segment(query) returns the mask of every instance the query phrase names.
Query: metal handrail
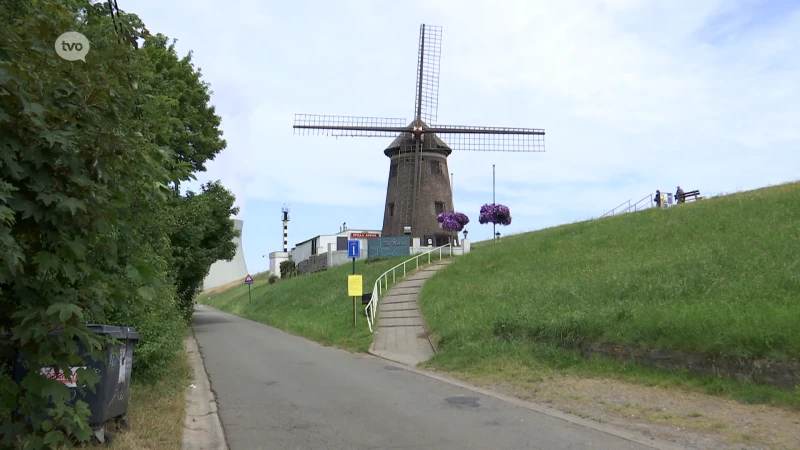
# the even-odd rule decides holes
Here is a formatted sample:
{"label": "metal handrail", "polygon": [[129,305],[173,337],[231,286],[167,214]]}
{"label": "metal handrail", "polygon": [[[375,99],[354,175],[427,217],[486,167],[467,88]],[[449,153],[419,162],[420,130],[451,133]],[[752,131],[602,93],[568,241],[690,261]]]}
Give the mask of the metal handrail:
{"label": "metal handrail", "polygon": [[[652,207],[652,194],[648,194],[650,195],[644,197],[635,203],[631,205],[625,210],[620,212],[620,213],[631,212],[632,209],[634,211],[633,212],[644,209],[647,209],[648,207]],[[648,206],[644,208],[639,208],[639,205],[645,201],[646,199],[648,202]]]}
{"label": "metal handrail", "polygon": [[[449,248],[449,257],[453,258],[453,249],[450,243],[419,254],[408,260],[391,268],[382,274],[375,282],[370,301],[365,307],[365,311],[370,332],[374,332],[373,327],[377,308],[380,297],[384,290],[388,290],[389,286],[388,278],[390,272],[392,276],[392,284],[396,284],[398,278],[402,279],[407,273],[407,269],[406,265],[414,261],[416,262],[415,270],[419,268],[419,258],[428,255],[428,264],[432,263],[431,256],[435,251],[439,251],[439,260],[443,260],[443,248]],[[398,277],[396,272],[401,266],[403,269],[402,277]]]}
{"label": "metal handrail", "polygon": [[[649,194],[638,201],[632,204],[632,200],[628,200],[622,203],[616,207],[600,216],[599,219],[610,215],[622,214],[623,213],[645,209],[652,207],[652,194]],[[644,201],[648,201],[648,206],[643,207],[639,207]],[[617,212],[616,210],[627,205],[627,207],[623,210]]]}
{"label": "metal handrail", "polygon": [[616,209],[626,205],[626,203],[630,209],[630,201],[632,200],[628,199],[630,200],[625,201],[616,207],[600,216],[601,219],[609,214],[614,215],[614,212]]}

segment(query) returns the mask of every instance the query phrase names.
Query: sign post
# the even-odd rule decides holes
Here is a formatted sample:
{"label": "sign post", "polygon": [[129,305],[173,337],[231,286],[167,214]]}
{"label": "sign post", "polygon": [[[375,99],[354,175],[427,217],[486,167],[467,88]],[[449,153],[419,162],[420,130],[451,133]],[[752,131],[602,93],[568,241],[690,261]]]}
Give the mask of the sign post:
{"label": "sign post", "polygon": [[362,275],[349,275],[348,278],[348,295],[353,297],[353,304],[354,324],[354,328],[357,324],[357,313],[356,298],[363,296],[363,284]]}
{"label": "sign post", "polygon": [[360,241],[355,239],[350,239],[352,240],[348,240],[348,257],[353,259],[353,274],[355,274],[355,260],[360,257]]}
{"label": "sign post", "polygon": [[354,328],[357,324],[357,305],[356,307],[357,298],[363,294],[362,279],[362,275],[355,275],[355,265],[356,259],[360,257],[360,241],[352,239],[348,241],[348,257],[353,259],[353,274],[348,277],[348,286],[349,296],[353,297]]}
{"label": "sign post", "polygon": [[244,282],[248,287],[248,292],[249,302],[252,303],[251,292],[251,286],[254,282],[253,278],[249,273],[244,280]]}

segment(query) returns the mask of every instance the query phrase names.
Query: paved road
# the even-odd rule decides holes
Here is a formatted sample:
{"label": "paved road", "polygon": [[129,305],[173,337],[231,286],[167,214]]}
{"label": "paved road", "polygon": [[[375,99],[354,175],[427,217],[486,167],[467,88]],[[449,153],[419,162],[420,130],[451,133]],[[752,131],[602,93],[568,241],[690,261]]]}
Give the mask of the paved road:
{"label": "paved road", "polygon": [[574,424],[403,369],[371,356],[353,354],[320,345],[275,329],[200,305],[195,314],[195,334],[213,388],[218,398],[219,412],[231,450],[288,449],[490,449],[494,450],[511,449],[640,449],[649,448],[611,435]]}

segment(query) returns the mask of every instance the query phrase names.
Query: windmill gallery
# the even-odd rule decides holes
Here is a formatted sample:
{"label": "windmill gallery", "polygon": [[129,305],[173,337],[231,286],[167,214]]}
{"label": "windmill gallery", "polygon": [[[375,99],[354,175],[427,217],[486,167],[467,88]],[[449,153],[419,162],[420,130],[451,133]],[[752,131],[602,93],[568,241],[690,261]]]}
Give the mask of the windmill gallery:
{"label": "windmill gallery", "polygon": [[469,151],[544,152],[544,129],[442,125],[431,125],[437,120],[439,79],[439,64],[441,48],[441,27],[422,24],[420,28],[419,49],[417,65],[414,120],[409,123],[402,119],[366,117],[296,114],[294,128],[304,134],[323,134],[333,136],[396,137],[384,151],[390,162],[383,222],[381,235],[385,237],[409,236],[427,242],[431,239],[437,246],[449,243],[456,232],[443,229],[437,219],[440,213],[454,211],[452,189],[447,160],[453,149]]}

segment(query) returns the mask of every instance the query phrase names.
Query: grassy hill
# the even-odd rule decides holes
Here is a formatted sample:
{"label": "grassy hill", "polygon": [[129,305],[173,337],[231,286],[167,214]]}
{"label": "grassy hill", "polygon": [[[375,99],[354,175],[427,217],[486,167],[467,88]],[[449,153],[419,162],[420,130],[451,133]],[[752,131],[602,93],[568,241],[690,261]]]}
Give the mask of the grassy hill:
{"label": "grassy hill", "polygon": [[[800,182],[783,185],[692,202],[665,210],[656,209],[515,235],[484,245],[463,258],[459,258],[422,287],[421,311],[435,334],[440,353],[426,365],[452,371],[494,371],[523,361],[532,366],[548,361],[550,367],[572,367],[579,372],[594,364],[593,373],[636,371],[605,362],[581,363],[573,352],[559,350],[564,346],[603,342],[638,348],[674,350],[724,356],[766,358],[778,361],[800,360]],[[731,388],[723,381],[705,380],[721,389]],[[746,396],[767,395],[754,386]]]}
{"label": "grassy hill", "polygon": [[[475,382],[500,383],[544,379],[553,374],[616,378],[646,384],[696,386],[710,393],[731,395],[741,400],[776,403],[800,408],[800,393],[719,378],[676,373],[599,358],[587,358],[570,347],[600,343],[636,349],[662,349],[717,357],[766,358],[783,363],[800,360],[800,187],[800,183],[789,184],[692,202],[665,210],[650,210],[504,237],[500,242],[484,242],[468,255],[458,258],[424,285],[419,304],[440,353],[424,365]],[[269,286],[267,276],[255,276],[251,304],[242,283],[226,291],[201,294],[199,302],[321,342],[353,351],[365,351],[372,341],[360,305],[357,328],[352,327],[352,303],[346,292],[346,280],[353,268],[346,264],[321,273],[289,279]],[[357,272],[364,275],[364,291],[370,290],[377,276],[408,256],[369,264],[357,263]]]}
{"label": "grassy hill", "polygon": [[[198,296],[197,302],[234,314],[279,328],[288,332],[329,345],[353,351],[365,352],[372,342],[372,335],[369,331],[363,307],[358,299],[358,325],[353,327],[352,299],[347,292],[347,276],[352,274],[352,264],[346,264],[322,272],[281,280],[273,284],[268,284],[268,274],[254,277],[254,282],[251,286],[252,304],[248,298],[248,287],[241,282],[236,286],[221,292],[204,293]],[[363,292],[371,291],[377,277],[392,267],[410,258],[406,256],[375,261],[369,264],[357,261],[355,273],[363,275]]]}

